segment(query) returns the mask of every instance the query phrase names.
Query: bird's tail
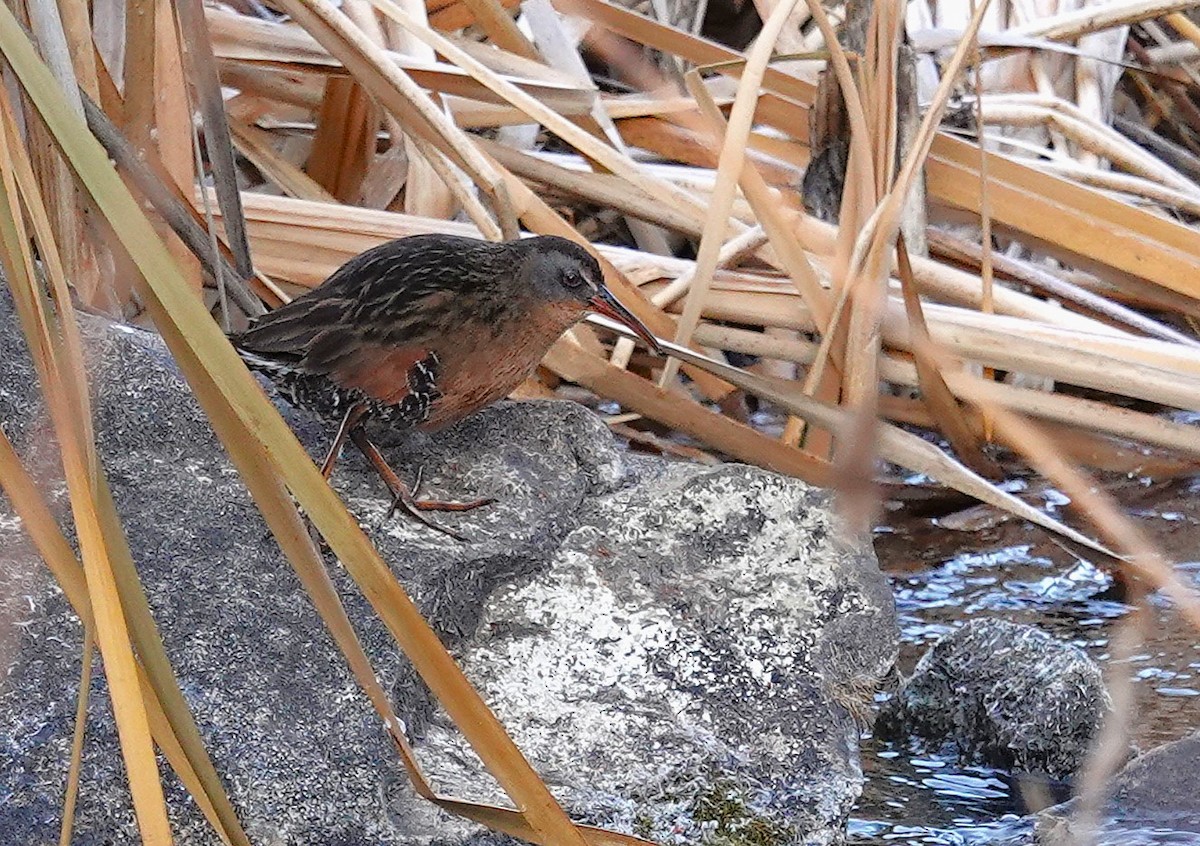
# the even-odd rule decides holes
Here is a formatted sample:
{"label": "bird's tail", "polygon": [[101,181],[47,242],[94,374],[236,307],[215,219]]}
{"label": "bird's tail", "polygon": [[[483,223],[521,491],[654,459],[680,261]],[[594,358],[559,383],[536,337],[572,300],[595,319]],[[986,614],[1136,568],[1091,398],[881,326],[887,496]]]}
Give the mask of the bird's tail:
{"label": "bird's tail", "polygon": [[231,335],[230,340],[241,358],[250,369],[261,372],[269,376],[282,376],[295,373],[297,369],[296,362],[282,357],[265,356],[241,346],[239,342],[240,338],[236,335]]}

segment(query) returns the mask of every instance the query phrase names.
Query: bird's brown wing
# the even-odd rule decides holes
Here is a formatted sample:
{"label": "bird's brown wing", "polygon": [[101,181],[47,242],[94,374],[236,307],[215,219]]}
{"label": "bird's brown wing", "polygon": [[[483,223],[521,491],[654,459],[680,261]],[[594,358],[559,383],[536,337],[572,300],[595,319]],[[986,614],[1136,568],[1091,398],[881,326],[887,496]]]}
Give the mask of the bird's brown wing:
{"label": "bird's brown wing", "polygon": [[[447,291],[435,290],[423,295],[406,310],[393,309],[385,320],[364,321],[349,313],[314,336],[306,346],[298,367],[307,372],[326,376],[339,387],[358,390],[386,404],[397,404],[413,390],[432,390],[434,377],[430,357],[446,329],[437,317],[453,297]],[[421,372],[414,371],[420,365]]]}
{"label": "bird's brown wing", "polygon": [[452,305],[459,293],[446,282],[458,282],[451,268],[437,268],[432,256],[396,249],[392,255],[378,248],[349,261],[320,286],[293,301],[258,318],[248,330],[232,338],[236,346],[251,353],[290,360],[304,370],[318,374],[329,374],[346,351],[374,343],[402,347],[427,344],[453,328]]}
{"label": "bird's brown wing", "polygon": [[436,380],[440,370],[433,348],[436,334],[426,322],[391,322],[385,331],[350,319],[345,300],[323,299],[311,304],[296,301],[262,317],[254,327],[234,340],[244,353],[249,353],[260,365],[272,362],[294,372],[326,377],[339,388],[360,392],[385,405],[398,405],[417,392],[431,397],[437,390]]}
{"label": "bird's brown wing", "polygon": [[309,294],[258,318],[249,329],[233,338],[235,345],[244,350],[267,357],[277,357],[299,362],[318,338],[343,321],[351,302],[345,298],[316,296]]}
{"label": "bird's brown wing", "polygon": [[254,367],[325,377],[341,388],[360,391],[384,403],[396,404],[436,394],[440,364],[434,351],[445,349],[462,324],[456,306],[461,298],[470,298],[484,281],[492,280],[512,263],[504,246],[449,236],[431,235],[407,238],[381,245],[350,260],[317,288],[257,320],[251,328],[232,339]]}

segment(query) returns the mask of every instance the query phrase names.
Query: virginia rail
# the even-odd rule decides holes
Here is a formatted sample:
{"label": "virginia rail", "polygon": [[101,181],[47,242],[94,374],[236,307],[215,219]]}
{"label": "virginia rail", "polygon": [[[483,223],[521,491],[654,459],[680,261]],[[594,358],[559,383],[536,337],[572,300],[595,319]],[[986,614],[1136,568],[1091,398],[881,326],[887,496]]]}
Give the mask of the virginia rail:
{"label": "virginia rail", "polygon": [[348,261],[317,288],[256,320],[247,331],[230,338],[249,367],[267,375],[289,402],[341,422],[321,469],[327,479],[347,437],[360,449],[392,492],[394,503],[428,526],[458,536],[423,517],[422,511],[467,511],[493,500],[462,503],[417,500],[366,435],[364,424],[370,418],[400,429],[434,430],[447,426],[508,395],[532,372],[557,337],[591,311],[624,323],[658,352],[657,339],[606,288],[599,263],[585,249],[562,237],[542,236],[500,243],[434,233],[403,238],[379,245]]}

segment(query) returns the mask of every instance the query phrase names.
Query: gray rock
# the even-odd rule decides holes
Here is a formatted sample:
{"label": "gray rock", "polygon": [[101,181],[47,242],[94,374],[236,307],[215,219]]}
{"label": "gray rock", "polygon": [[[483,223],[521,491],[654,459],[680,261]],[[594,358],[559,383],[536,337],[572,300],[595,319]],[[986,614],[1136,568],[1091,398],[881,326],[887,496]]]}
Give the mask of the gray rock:
{"label": "gray rock", "polygon": [[1093,846],[1129,846],[1140,843],[1194,845],[1200,840],[1200,737],[1199,732],[1159,747],[1130,761],[1107,785],[1101,815],[1085,819],[1079,799],[1043,811],[1036,819],[1037,842],[1043,846],[1071,846],[1076,843],[1089,843]]}
{"label": "gray rock", "polygon": [[[471,539],[461,545],[402,518],[386,522],[387,493],[357,454],[346,452],[334,483],[420,607],[575,818],[659,838],[720,843],[835,842],[861,783],[854,717],[896,655],[897,633],[890,595],[868,545],[838,539],[826,496],[798,482],[741,466],[706,468],[625,457],[599,419],[573,403],[503,403],[435,436],[412,436],[385,450],[391,462],[410,473],[422,466],[428,495],[446,498],[498,497],[498,504],[467,515],[436,515]],[[160,342],[152,335],[88,320],[86,330],[100,451],[146,590],[182,688],[252,842],[268,844],[403,844],[503,842],[416,799],[373,714]],[[76,621],[0,496],[0,637],[17,645],[0,676],[0,829],[11,846],[45,843],[57,830],[77,692],[81,635]],[[488,800],[502,799],[340,567],[328,562],[347,609],[429,772],[441,791]],[[134,842],[135,830],[103,677],[95,673],[75,843]],[[32,372],[5,299],[0,295],[0,418],[56,508],[66,517],[66,500]],[[169,774],[168,798],[179,844],[216,843],[194,805]],[[327,423],[284,409],[312,455],[320,455],[331,432]]]}
{"label": "gray rock", "polygon": [[[482,626],[462,657],[473,679],[545,775],[563,786],[569,806],[644,832],[659,841],[698,842],[705,822],[685,817],[715,781],[738,777],[731,787],[756,816],[744,823],[771,821],[782,832],[814,832],[838,825],[861,777],[854,754],[858,728],[847,708],[859,704],[894,656],[875,640],[871,625],[891,626],[883,583],[863,583],[864,553],[835,539],[824,495],[780,477],[742,466],[711,470],[675,465],[650,485],[638,485],[597,501],[578,528],[567,536],[544,575],[499,589],[485,607]],[[435,720],[423,738],[452,793],[483,782],[481,767],[452,727]],[[588,783],[577,782],[579,760],[587,760]]]}
{"label": "gray rock", "polygon": [[1090,745],[1111,705],[1099,667],[1081,650],[1034,627],[993,619],[976,619],[941,640],[920,659],[912,675],[885,708],[878,727],[885,733],[894,736],[910,735],[944,747],[960,759],[1018,771],[1044,773],[1056,778],[1069,776],[1083,763]]}

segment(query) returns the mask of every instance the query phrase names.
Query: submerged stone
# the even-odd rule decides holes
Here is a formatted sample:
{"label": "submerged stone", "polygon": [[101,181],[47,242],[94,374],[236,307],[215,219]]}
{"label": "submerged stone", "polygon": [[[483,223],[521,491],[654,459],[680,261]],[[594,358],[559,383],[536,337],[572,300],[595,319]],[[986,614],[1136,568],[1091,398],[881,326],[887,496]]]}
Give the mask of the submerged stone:
{"label": "submerged stone", "polygon": [[1133,759],[1105,785],[1097,801],[1085,803],[1080,798],[1045,810],[1036,817],[1037,841],[1040,846],[1069,846],[1076,843],[1088,843],[1094,846],[1123,846],[1139,843],[1196,845],[1200,840],[1200,731],[1162,746]]}
{"label": "submerged stone", "polygon": [[878,725],[881,731],[892,737],[912,736],[963,761],[1060,778],[1072,776],[1083,763],[1104,718],[1112,706],[1099,668],[1082,650],[1035,627],[994,619],[971,620],[928,650],[884,710]]}

